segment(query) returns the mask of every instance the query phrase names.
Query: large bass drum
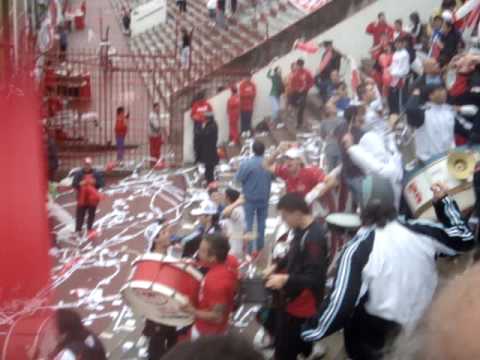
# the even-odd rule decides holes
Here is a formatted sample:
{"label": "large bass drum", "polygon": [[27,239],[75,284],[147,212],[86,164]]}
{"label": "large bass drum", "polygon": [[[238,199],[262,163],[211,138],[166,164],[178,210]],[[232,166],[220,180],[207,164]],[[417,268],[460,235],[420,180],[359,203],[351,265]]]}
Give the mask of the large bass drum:
{"label": "large bass drum", "polygon": [[[464,148],[458,148],[448,154],[441,155],[432,159],[425,164],[419,165],[411,171],[406,173],[404,191],[404,197],[414,217],[417,218],[436,219],[434,208],[432,203],[433,197],[431,187],[434,183],[439,182],[447,186],[450,196],[455,199],[461,211],[465,212],[473,208],[475,201],[475,196],[473,186],[473,169],[465,176],[465,169],[471,167],[470,162],[478,161],[479,156],[478,149],[472,150]],[[459,167],[456,163],[452,163],[452,158],[459,158]],[[463,161],[460,153],[464,152]]]}
{"label": "large bass drum", "polygon": [[194,322],[194,317],[182,311],[182,306],[190,303],[196,305],[203,275],[190,264],[174,258],[155,253],[148,253],[134,262],[130,279],[121,291],[123,296],[134,312],[143,316],[150,320],[165,325],[183,327],[190,325]]}

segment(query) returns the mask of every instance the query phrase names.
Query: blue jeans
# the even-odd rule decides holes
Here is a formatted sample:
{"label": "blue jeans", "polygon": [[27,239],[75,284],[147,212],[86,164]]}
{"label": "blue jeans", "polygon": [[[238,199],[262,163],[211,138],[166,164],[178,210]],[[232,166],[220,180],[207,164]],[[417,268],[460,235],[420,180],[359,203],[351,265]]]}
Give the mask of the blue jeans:
{"label": "blue jeans", "polygon": [[116,136],[116,142],[117,156],[117,160],[119,161],[123,161],[124,157],[125,147],[125,137],[120,136]]}
{"label": "blue jeans", "polygon": [[271,103],[272,107],[272,121],[276,122],[278,120],[280,108],[280,97],[274,96],[270,96]]}
{"label": "blue jeans", "polygon": [[253,227],[255,214],[257,218],[257,237],[255,241],[249,244],[249,253],[262,250],[264,245],[266,222],[268,215],[268,203],[262,202],[247,202],[244,204],[246,227],[246,232],[253,232]]}

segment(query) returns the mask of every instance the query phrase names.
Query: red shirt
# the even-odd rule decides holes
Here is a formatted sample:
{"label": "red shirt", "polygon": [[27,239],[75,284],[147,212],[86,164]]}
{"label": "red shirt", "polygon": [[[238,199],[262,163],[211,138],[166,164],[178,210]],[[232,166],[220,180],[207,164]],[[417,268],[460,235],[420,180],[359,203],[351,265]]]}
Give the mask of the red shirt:
{"label": "red shirt", "polygon": [[370,23],[367,27],[365,31],[369,34],[373,36],[374,45],[376,45],[380,43],[383,34],[387,34],[389,40],[392,40],[393,36],[393,29],[390,25],[385,22],[376,22],[378,21]]}
{"label": "red shirt", "polygon": [[291,85],[293,92],[307,92],[311,89],[314,84],[314,79],[310,71],[306,69],[302,68],[297,70],[296,70],[291,80],[292,81]]}
{"label": "red shirt", "polygon": [[191,111],[191,117],[194,122],[205,123],[206,121],[206,114],[213,111],[212,106],[205,100],[200,100],[193,103]]}
{"label": "red shirt", "polygon": [[123,137],[125,137],[127,133],[128,128],[126,122],[125,116],[123,115],[119,115],[121,116],[117,116],[115,127],[115,132],[116,136]]}
{"label": "red shirt", "polygon": [[310,289],[304,289],[300,294],[300,295],[290,302],[288,304],[286,309],[289,314],[296,317],[301,318],[310,318],[314,316],[317,312],[317,303],[313,294]]}
{"label": "red shirt", "polygon": [[229,120],[233,121],[237,121],[240,117],[240,97],[237,95],[232,95],[229,99],[227,103],[227,111],[229,119]]}
{"label": "red shirt", "polygon": [[275,173],[276,176],[282,178],[286,183],[288,193],[295,192],[305,196],[316,186],[320,183],[324,181],[325,177],[325,173],[320,169],[316,167],[310,166],[301,168],[297,176],[293,176],[289,173],[286,164],[281,166],[277,166]]}
{"label": "red shirt", "polygon": [[207,273],[202,282],[199,294],[198,303],[198,310],[211,311],[217,305],[226,305],[226,310],[223,318],[220,323],[214,323],[199,319],[196,319],[195,326],[201,335],[207,335],[224,334],[228,328],[230,314],[233,309],[235,294],[237,290],[238,280],[237,272],[232,269],[231,260],[227,259],[227,263],[214,265]]}
{"label": "red shirt", "polygon": [[241,111],[253,111],[255,98],[256,96],[256,87],[254,83],[250,80],[245,80],[240,83],[239,88],[240,103],[240,107]]}

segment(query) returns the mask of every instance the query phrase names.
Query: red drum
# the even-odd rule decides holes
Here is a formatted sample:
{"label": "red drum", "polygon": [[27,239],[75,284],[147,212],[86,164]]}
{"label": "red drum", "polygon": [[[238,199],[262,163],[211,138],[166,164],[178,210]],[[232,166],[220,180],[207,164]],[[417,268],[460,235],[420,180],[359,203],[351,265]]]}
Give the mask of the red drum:
{"label": "red drum", "polygon": [[140,314],[153,321],[165,325],[182,327],[190,325],[194,322],[194,317],[181,311],[181,307],[191,302],[195,307],[203,275],[191,265],[174,258],[155,253],[149,253],[136,260],[129,281],[121,290],[123,296],[134,312]]}
{"label": "red drum", "polygon": [[32,314],[18,318],[6,332],[4,338],[0,337],[0,360],[12,360],[49,359],[53,355],[57,345],[58,335],[56,324],[55,312],[52,310],[42,310]]}

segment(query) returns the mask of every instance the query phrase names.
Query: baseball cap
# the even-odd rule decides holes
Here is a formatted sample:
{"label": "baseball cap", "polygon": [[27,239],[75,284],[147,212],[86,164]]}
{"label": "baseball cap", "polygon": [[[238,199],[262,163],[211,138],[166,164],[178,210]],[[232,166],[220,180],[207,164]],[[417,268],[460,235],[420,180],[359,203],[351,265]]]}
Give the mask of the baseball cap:
{"label": "baseball cap", "polygon": [[285,156],[290,159],[299,159],[303,160],[304,156],[304,151],[301,149],[296,147],[292,147],[294,148],[290,148],[287,152],[286,150]]}
{"label": "baseball cap", "polygon": [[218,209],[217,205],[213,202],[209,200],[206,200],[201,202],[199,207],[192,210],[191,213],[192,216],[213,215],[217,214],[218,210]]}
{"label": "baseball cap", "polygon": [[445,10],[442,14],[441,16],[444,21],[451,24],[454,22],[454,15],[451,11],[447,10]]}
{"label": "baseball cap", "polygon": [[93,158],[87,157],[84,159],[84,163],[90,165],[92,165],[93,162],[92,159]]}

